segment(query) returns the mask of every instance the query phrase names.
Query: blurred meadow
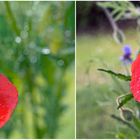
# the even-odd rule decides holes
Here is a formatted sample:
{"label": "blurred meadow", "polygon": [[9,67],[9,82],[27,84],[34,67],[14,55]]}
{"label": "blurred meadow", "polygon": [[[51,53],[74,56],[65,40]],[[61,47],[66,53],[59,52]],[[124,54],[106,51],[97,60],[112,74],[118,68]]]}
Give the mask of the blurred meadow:
{"label": "blurred meadow", "polygon": [[19,94],[19,99],[17,107],[8,123],[0,130],[0,138],[75,138],[75,105],[74,86],[75,81],[74,68],[75,60],[74,56],[75,50],[74,38],[75,32],[75,7],[74,2],[64,2],[59,1],[53,2],[49,1],[45,2],[33,1],[35,2],[0,2],[0,57],[1,55],[0,64],[0,72],[6,75],[17,87]]}
{"label": "blurred meadow", "polygon": [[[117,109],[116,97],[122,94],[129,92],[129,83],[119,80],[114,77],[112,77],[107,74],[97,70],[99,68],[110,69],[117,72],[126,74],[126,68],[120,60],[120,58],[123,54],[122,46],[116,43],[112,35],[112,29],[110,24],[107,18],[104,14],[102,10],[97,4],[96,2],[77,2],[77,32],[76,65],[76,90],[77,94],[76,101],[77,106],[76,110],[77,114],[76,120],[77,132],[77,138],[135,138],[133,132],[132,134],[131,129],[122,124],[118,121],[112,118],[111,115],[113,114],[118,116],[119,112]],[[132,55],[133,61],[135,58],[140,45],[139,38],[139,34],[135,31],[137,30],[135,20],[124,20],[117,22],[120,28],[124,31],[125,37],[124,44],[129,44],[132,48]],[[136,102],[132,101],[132,103],[128,103],[129,106],[134,108],[133,104]],[[130,70],[130,64],[126,67]]]}

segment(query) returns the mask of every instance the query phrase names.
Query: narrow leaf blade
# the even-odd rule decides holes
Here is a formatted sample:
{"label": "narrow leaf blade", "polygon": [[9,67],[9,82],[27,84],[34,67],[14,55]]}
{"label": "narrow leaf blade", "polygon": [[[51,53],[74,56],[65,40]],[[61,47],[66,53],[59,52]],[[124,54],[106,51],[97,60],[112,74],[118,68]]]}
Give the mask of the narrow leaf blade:
{"label": "narrow leaf blade", "polygon": [[129,81],[131,81],[131,76],[128,76],[120,73],[116,73],[110,70],[103,69],[99,69],[97,70],[102,71],[117,77],[118,78],[122,80]]}
{"label": "narrow leaf blade", "polygon": [[132,94],[128,94],[126,95],[125,95],[117,108],[118,109],[128,102],[130,100],[134,97],[133,96]]}

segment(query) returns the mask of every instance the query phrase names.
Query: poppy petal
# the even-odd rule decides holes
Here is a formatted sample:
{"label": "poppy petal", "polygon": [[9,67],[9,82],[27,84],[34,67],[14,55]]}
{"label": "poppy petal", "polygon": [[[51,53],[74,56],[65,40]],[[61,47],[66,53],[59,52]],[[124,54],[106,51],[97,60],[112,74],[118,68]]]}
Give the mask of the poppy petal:
{"label": "poppy petal", "polygon": [[0,74],[0,128],[3,127],[10,118],[12,114],[12,113],[16,106],[18,101],[18,92],[15,86],[2,74]]}

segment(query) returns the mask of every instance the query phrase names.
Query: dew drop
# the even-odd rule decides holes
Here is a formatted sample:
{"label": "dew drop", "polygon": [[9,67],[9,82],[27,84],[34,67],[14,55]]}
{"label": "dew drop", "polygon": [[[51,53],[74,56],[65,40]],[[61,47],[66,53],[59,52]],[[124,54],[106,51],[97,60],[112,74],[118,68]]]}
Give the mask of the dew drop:
{"label": "dew drop", "polygon": [[64,65],[64,61],[62,60],[58,60],[58,62],[57,62],[59,66],[63,66]]}
{"label": "dew drop", "polygon": [[46,55],[49,54],[50,54],[50,49],[48,48],[44,48],[44,50],[43,48],[41,52]]}
{"label": "dew drop", "polygon": [[32,56],[30,60],[31,62],[32,63],[36,63],[37,61],[37,57],[33,56],[33,58]]}
{"label": "dew drop", "polygon": [[18,35],[15,39],[16,44],[17,43],[20,43],[21,41],[21,39]]}

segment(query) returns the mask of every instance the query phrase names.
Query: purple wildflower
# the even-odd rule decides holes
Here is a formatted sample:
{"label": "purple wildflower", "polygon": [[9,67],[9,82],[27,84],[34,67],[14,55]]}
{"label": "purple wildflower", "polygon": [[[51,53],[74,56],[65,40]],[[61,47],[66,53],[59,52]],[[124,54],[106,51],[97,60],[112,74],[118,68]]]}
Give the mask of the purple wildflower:
{"label": "purple wildflower", "polygon": [[125,45],[123,48],[123,56],[121,56],[121,60],[124,64],[128,64],[132,63],[132,60],[131,56],[132,52],[131,47],[130,45]]}

